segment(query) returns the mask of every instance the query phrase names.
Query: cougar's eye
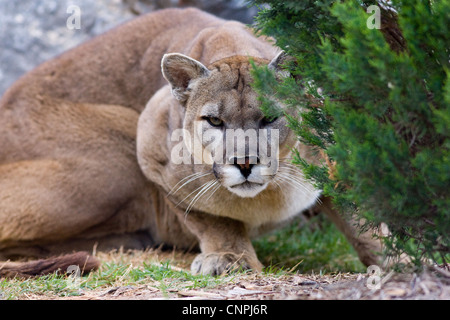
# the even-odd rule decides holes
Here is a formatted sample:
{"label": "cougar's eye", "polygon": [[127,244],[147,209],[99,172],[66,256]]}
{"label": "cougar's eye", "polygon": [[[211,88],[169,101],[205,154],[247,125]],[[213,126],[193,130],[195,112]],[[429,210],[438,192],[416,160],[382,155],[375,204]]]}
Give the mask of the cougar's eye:
{"label": "cougar's eye", "polygon": [[223,121],[221,119],[214,117],[204,117],[205,121],[206,119],[208,123],[213,126],[218,127],[222,126],[223,125]]}

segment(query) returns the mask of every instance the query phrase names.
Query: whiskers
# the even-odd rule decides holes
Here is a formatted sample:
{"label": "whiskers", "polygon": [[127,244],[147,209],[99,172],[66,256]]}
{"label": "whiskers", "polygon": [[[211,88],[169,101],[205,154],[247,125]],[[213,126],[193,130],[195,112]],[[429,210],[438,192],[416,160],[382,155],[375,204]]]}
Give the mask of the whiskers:
{"label": "whiskers", "polygon": [[[204,183],[186,196],[182,200],[177,203],[176,207],[183,203],[190,198],[189,203],[185,211],[185,217],[190,212],[197,202],[209,192],[210,192],[209,197],[204,201],[208,201],[221,186],[220,182],[219,182],[216,177]],[[214,174],[210,172],[207,173],[201,172],[189,175],[180,180],[170,191],[167,196],[174,195],[184,187],[197,180],[201,178],[206,177]]]}
{"label": "whiskers", "polygon": [[220,186],[220,184],[217,179],[213,179],[205,183],[200,187],[195,190],[194,192],[198,190],[199,190],[191,200],[185,212],[186,216],[194,206],[199,200],[201,198],[210,190],[214,190],[213,191],[210,195],[207,200],[215,193]]}
{"label": "whiskers", "polygon": [[167,196],[173,195],[175,194],[182,188],[188,184],[196,180],[205,176],[207,176],[213,174],[209,172],[207,173],[202,172],[198,173],[195,173],[187,176],[180,180],[170,191]]}
{"label": "whiskers", "polygon": [[[212,172],[197,172],[188,175],[176,183],[170,191],[167,196],[173,196],[183,190],[182,195],[177,198],[185,197],[175,205],[177,207],[181,205],[186,206],[185,216],[198,205],[207,203],[221,187],[222,185]],[[295,165],[288,159],[280,159],[278,172],[271,181],[279,188],[280,192],[285,192],[284,188],[292,187],[300,193],[303,199],[312,197],[316,192],[309,182],[305,180],[304,176],[300,168]],[[195,189],[190,186],[196,185]],[[320,203],[319,199],[315,200]],[[183,191],[187,188],[188,191]],[[201,182],[198,183],[199,178]]]}
{"label": "whiskers", "polygon": [[[279,159],[279,169],[273,181],[280,187],[279,181],[288,184],[296,189],[305,196],[309,196],[313,190],[311,190],[310,184],[305,181],[304,176],[300,168],[290,162]],[[316,200],[320,203],[320,199]]]}

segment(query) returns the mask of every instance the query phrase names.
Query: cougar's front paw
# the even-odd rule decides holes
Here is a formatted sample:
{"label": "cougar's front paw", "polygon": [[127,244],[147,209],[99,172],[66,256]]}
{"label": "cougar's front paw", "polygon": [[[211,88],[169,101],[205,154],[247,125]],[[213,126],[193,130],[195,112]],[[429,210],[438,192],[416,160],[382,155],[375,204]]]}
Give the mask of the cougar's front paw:
{"label": "cougar's front paw", "polygon": [[261,264],[257,261],[251,261],[243,255],[237,255],[232,253],[228,253],[203,253],[198,255],[194,260],[191,265],[191,272],[198,274],[221,275],[221,274],[230,272],[238,270],[247,270],[252,269],[258,271],[261,269]]}

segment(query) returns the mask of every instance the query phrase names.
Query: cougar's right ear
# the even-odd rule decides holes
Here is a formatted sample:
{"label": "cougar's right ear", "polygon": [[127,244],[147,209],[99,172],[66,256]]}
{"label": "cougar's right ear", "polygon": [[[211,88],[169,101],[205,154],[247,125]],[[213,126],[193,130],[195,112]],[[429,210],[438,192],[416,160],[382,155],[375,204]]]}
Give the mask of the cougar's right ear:
{"label": "cougar's right ear", "polygon": [[170,84],[172,89],[172,93],[176,99],[183,103],[185,103],[189,96],[189,86],[192,81],[202,77],[207,77],[210,72],[204,65],[196,60],[182,54],[176,53],[170,53],[164,55],[161,63],[162,73],[164,77]]}
{"label": "cougar's right ear", "polygon": [[290,60],[293,60],[293,58],[289,56],[283,51],[280,51],[272,60],[268,65],[268,69],[275,71],[277,78],[287,78],[291,76],[290,72],[282,68],[282,65],[286,62]]}

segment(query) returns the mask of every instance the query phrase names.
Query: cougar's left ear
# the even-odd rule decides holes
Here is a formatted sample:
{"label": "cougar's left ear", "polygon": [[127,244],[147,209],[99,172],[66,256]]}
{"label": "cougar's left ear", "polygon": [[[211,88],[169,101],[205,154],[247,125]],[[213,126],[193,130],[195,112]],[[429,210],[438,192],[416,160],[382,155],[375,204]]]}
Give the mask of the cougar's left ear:
{"label": "cougar's left ear", "polygon": [[194,80],[203,77],[207,77],[210,72],[204,65],[196,60],[182,54],[176,53],[170,53],[163,56],[161,64],[163,77],[170,83],[172,89],[172,93],[176,99],[183,103],[185,103],[189,95],[189,84]]}
{"label": "cougar's left ear", "polygon": [[293,58],[289,56],[283,51],[281,51],[276,57],[272,59],[272,61],[268,64],[268,68],[276,72],[277,77],[282,78],[286,78],[291,76],[290,72],[282,68],[282,65],[286,62],[293,59]]}

